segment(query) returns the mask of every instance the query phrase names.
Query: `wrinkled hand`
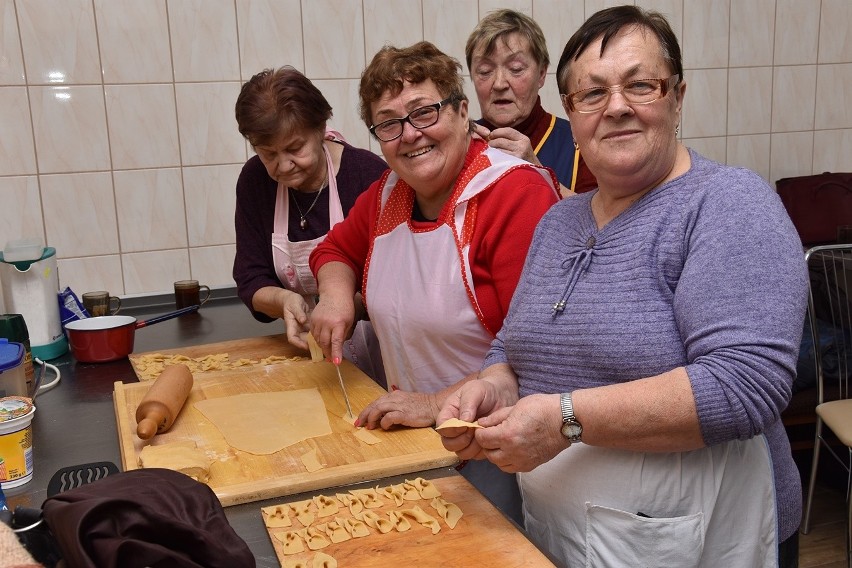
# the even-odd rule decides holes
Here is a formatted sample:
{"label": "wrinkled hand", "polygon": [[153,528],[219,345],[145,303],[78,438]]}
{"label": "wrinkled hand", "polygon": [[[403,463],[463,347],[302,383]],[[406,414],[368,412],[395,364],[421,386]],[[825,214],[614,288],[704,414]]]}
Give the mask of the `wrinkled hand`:
{"label": "wrinkled hand", "polygon": [[398,425],[413,427],[428,427],[435,424],[435,417],[439,410],[433,394],[419,393],[396,390],[384,395],[374,401],[359,414],[356,424],[371,429],[379,427],[386,430]]}
{"label": "wrinkled hand", "polygon": [[337,298],[330,294],[321,296],[320,301],[315,307],[311,314],[310,321],[310,328],[313,336],[322,350],[325,357],[330,361],[343,360],[343,345],[346,339],[351,336],[354,327],[355,315],[355,308],[352,296]]}
{"label": "wrinkled hand", "polygon": [[475,444],[480,448],[480,453],[502,470],[510,473],[527,472],[550,460],[563,450],[570,446],[570,442],[560,433],[561,413],[559,403],[559,395],[533,395],[522,398],[512,407],[506,407],[479,419],[479,424],[485,427],[474,432]]}
{"label": "wrinkled hand", "polygon": [[[472,422],[484,416],[494,411],[499,404],[496,388],[492,383],[482,380],[474,380],[465,384],[447,398],[436,419],[436,426],[448,420],[454,417],[467,422]],[[487,459],[474,434],[476,429],[464,427],[443,429],[438,432],[442,437],[442,443],[447,450],[454,452],[463,460],[476,459]]]}
{"label": "wrinkled hand", "polygon": [[476,124],[474,127],[474,133],[488,142],[489,146],[503,151],[507,153],[534,164],[540,165],[529,138],[513,128],[507,127],[497,128],[490,131],[482,125]]}
{"label": "wrinkled hand", "polygon": [[282,305],[283,320],[285,325],[288,342],[299,348],[308,350],[307,337],[307,333],[309,330],[308,321],[308,316],[309,308],[307,303],[301,295],[288,290],[283,298]]}

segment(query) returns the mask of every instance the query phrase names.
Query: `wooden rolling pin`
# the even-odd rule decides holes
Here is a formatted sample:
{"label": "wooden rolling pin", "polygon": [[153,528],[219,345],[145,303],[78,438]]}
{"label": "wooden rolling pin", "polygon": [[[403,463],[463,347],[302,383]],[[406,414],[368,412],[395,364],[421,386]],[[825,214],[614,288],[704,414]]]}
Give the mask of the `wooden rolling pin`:
{"label": "wooden rolling pin", "polygon": [[193,384],[193,377],[188,367],[183,364],[167,366],[154,382],[141,401],[136,411],[137,434],[140,439],[147,440],[157,434],[165,432],[172,426],[187,399]]}

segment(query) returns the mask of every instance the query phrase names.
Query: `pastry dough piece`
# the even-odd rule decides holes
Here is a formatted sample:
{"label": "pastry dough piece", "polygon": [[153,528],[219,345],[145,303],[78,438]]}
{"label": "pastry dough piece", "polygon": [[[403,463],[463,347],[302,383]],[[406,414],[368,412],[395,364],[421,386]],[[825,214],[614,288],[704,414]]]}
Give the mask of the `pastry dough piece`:
{"label": "pastry dough piece", "polygon": [[398,513],[404,516],[412,519],[418,523],[430,529],[433,534],[437,534],[441,529],[440,525],[436,519],[424,511],[420,506],[417,505],[412,508],[400,510]]}
{"label": "pastry dough piece", "polygon": [[370,532],[368,526],[362,521],[355,518],[344,518],[336,517],[334,520],[343,525],[352,538],[360,538],[369,536]]}
{"label": "pastry dough piece", "polygon": [[336,544],[351,539],[351,537],[344,527],[337,521],[330,521],[326,526],[325,531],[332,543]]}
{"label": "pastry dough piece", "polygon": [[285,504],[261,508],[261,510],[265,525],[269,528],[288,527],[293,526],[289,515],[290,511],[290,506]]}
{"label": "pastry dough piece", "polygon": [[403,498],[406,501],[416,501],[421,499],[420,495],[418,490],[416,486],[407,481],[402,484]]}
{"label": "pastry dough piece", "polygon": [[374,445],[380,443],[381,439],[376,436],[368,430],[363,428],[356,428],[353,433],[359,440],[369,445]]}
{"label": "pastry dough piece", "polygon": [[320,463],[317,453],[317,449],[315,448],[300,456],[300,459],[306,468],[309,473],[312,473],[320,470],[325,467]]}
{"label": "pastry dough piece", "polygon": [[337,493],[336,496],[341,503],[345,506],[347,506],[350,512],[353,516],[363,511],[364,507],[363,503],[356,497],[351,494],[341,494]]}
{"label": "pastry dough piece", "polygon": [[386,534],[394,529],[395,524],[387,518],[381,516],[377,513],[373,511],[364,511],[354,518],[361,520],[369,527],[377,530],[382,534]]}
{"label": "pastry dough piece", "polygon": [[437,497],[430,502],[430,504],[445,521],[452,530],[456,525],[463,515],[463,513],[459,507],[453,503],[447,501],[441,497]]}
{"label": "pastry dough piece", "polygon": [[370,488],[366,489],[358,489],[350,490],[350,493],[354,495],[363,504],[364,508],[369,509],[379,508],[383,506],[383,504],[375,488]]}
{"label": "pastry dough piece", "polygon": [[394,525],[398,532],[405,532],[411,529],[411,525],[407,518],[400,511],[392,510],[388,514],[391,521]]}
{"label": "pastry dough piece", "polygon": [[456,418],[452,418],[443,422],[442,424],[435,427],[436,430],[439,430],[447,428],[456,428],[460,427],[475,428],[484,428],[476,422],[467,422]]}
{"label": "pastry dough piece", "polygon": [[289,555],[301,553],[305,550],[302,538],[297,531],[288,531],[284,532],[278,532],[274,533],[275,537],[282,543],[282,550],[285,555]]}
{"label": "pastry dough piece", "polygon": [[198,401],[194,405],[221,433],[228,444],[238,450],[257,455],[271,454],[304,440],[332,434],[322,396],[316,388],[242,394]]}
{"label": "pastry dough piece", "polygon": [[336,498],[323,495],[318,495],[312,499],[317,507],[317,515],[320,517],[324,517],[336,515],[339,510],[339,502]]}
{"label": "pastry dough piece", "polygon": [[419,477],[412,480],[405,480],[405,483],[414,487],[418,492],[421,499],[432,499],[441,496],[441,492],[432,482],[421,477]]}
{"label": "pastry dough piece", "polygon": [[337,568],[338,564],[335,558],[329,555],[322,552],[318,552],[314,557],[312,564],[312,568]]}
{"label": "pastry dough piece", "polygon": [[306,527],[305,542],[310,550],[318,550],[327,547],[330,543],[324,530],[320,530],[319,527]]}
{"label": "pastry dough piece", "polygon": [[305,527],[311,526],[316,517],[316,507],[312,499],[307,499],[307,500],[296,502],[291,504],[291,508],[295,514],[297,520]]}
{"label": "pastry dough piece", "polygon": [[324,360],[324,356],[322,350],[316,341],[314,337],[311,332],[308,332],[307,337],[307,341],[309,348],[312,362],[320,362]]}
{"label": "pastry dough piece", "polygon": [[377,492],[382,496],[394,502],[397,507],[401,506],[405,500],[403,498],[405,491],[401,483],[380,488],[377,488]]}
{"label": "pastry dough piece", "polygon": [[185,474],[200,482],[205,483],[209,480],[209,470],[213,460],[207,457],[204,451],[198,449],[195,442],[191,440],[180,440],[163,444],[145,446],[140,453],[138,460],[139,465],[144,468],[164,468],[174,470]]}
{"label": "pastry dough piece", "polygon": [[283,568],[311,568],[306,559],[286,559]]}

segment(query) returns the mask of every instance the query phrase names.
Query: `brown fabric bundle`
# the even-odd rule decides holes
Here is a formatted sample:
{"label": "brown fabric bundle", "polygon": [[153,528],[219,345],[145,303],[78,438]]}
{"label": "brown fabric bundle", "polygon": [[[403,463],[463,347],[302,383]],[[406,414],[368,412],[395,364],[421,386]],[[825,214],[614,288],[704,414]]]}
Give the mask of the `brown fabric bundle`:
{"label": "brown fabric bundle", "polygon": [[229,524],[217,498],[210,488],[179,472],[157,468],[134,470],[109,476],[95,482],[75,488],[47,499],[42,506],[45,520],[57,539],[67,566],[71,568],[127,568],[142,567],[209,568],[254,567],[256,563],[251,551]]}

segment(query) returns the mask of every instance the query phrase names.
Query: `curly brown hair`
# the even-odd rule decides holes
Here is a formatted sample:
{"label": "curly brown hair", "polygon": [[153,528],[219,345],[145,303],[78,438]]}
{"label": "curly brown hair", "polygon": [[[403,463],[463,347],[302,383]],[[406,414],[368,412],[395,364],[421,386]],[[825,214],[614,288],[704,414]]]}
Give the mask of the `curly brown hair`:
{"label": "curly brown hair", "polygon": [[378,51],[362,74],[359,87],[360,113],[362,119],[368,128],[372,126],[371,105],[388,92],[395,96],[401,92],[406,82],[418,84],[430,78],[443,98],[454,97],[453,107],[458,110],[460,102],[467,99],[463,89],[462,67],[458,60],[445,54],[430,42],[422,41],[404,49],[386,45]]}

